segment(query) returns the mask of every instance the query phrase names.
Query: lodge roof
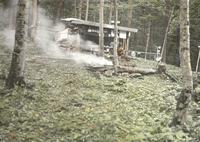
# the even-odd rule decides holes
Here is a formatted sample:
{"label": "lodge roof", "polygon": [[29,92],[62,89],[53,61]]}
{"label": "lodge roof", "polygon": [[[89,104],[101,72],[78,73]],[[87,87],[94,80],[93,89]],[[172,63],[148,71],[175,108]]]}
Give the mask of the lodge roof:
{"label": "lodge roof", "polygon": [[[69,22],[73,24],[80,25],[91,26],[95,27],[99,27],[100,24],[96,22],[86,21],[74,18],[67,18],[65,19],[61,19],[62,21]],[[120,31],[131,32],[135,33],[138,32],[138,29],[125,27],[119,26],[118,25],[118,30]],[[104,28],[109,29],[113,29],[114,31],[114,25],[106,24],[104,24]]]}

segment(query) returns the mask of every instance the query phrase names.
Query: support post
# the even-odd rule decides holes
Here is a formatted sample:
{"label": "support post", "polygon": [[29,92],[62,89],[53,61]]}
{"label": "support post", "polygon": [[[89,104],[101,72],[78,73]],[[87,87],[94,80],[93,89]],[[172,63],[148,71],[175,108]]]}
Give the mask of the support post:
{"label": "support post", "polygon": [[128,56],[129,47],[130,43],[130,32],[128,32],[126,42],[127,40],[125,51],[125,56]]}

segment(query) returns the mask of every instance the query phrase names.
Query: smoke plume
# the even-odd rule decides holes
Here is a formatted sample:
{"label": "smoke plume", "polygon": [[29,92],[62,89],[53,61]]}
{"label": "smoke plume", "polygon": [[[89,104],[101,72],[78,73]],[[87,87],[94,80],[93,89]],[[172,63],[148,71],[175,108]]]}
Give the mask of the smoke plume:
{"label": "smoke plume", "polygon": [[[70,32],[66,29],[65,31],[65,25],[61,23],[53,23],[53,22],[49,17],[45,15],[45,11],[44,10],[40,8],[39,11],[39,21],[37,31],[37,39],[36,37],[37,43],[37,47],[41,48],[44,54],[52,58],[63,59],[68,59],[73,60],[80,64],[93,65],[99,66],[108,65],[112,65],[112,61],[110,61],[102,57],[99,57],[90,53],[82,53],[77,49],[82,49],[95,51],[96,53],[99,49],[99,46],[96,44],[90,41],[86,41],[82,39],[81,39],[79,35],[72,35],[67,33]],[[73,48],[73,52],[68,50],[69,48]],[[65,41],[61,43],[62,40]],[[82,44],[77,44],[80,42]],[[62,48],[61,46],[66,46]]]}

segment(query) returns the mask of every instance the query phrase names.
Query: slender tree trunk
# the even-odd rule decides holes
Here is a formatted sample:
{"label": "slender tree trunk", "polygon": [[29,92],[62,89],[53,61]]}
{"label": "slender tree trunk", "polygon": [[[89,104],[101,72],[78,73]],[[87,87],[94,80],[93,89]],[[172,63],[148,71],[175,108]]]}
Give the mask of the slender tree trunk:
{"label": "slender tree trunk", "polygon": [[34,1],[30,0],[32,1],[27,1],[27,15],[28,13],[27,21],[27,28],[26,37],[29,39],[31,39],[32,25],[33,18],[32,17],[32,2]]}
{"label": "slender tree trunk", "polygon": [[189,21],[189,0],[180,0],[180,58],[181,66],[183,74],[183,89],[177,101],[176,112],[173,120],[173,124],[176,125],[180,125],[184,126],[187,122],[188,111],[191,100],[191,96],[193,91],[193,83],[191,66],[190,53],[190,40]]}
{"label": "slender tree trunk", "polygon": [[86,7],[86,13],[85,20],[88,21],[88,17],[89,9],[89,4],[90,0],[87,0]]}
{"label": "slender tree trunk", "polygon": [[195,69],[197,75],[198,73],[199,64],[200,58],[200,48],[198,47],[199,52],[198,55],[196,67],[196,71]]}
{"label": "slender tree trunk", "polygon": [[147,39],[146,43],[145,54],[145,61],[147,58],[147,54],[149,46],[150,39],[151,31],[151,22],[150,20],[148,27]]}
{"label": "slender tree trunk", "polygon": [[104,22],[104,0],[100,0],[100,7],[99,16],[100,20],[99,18],[100,25],[99,30],[99,42],[100,52],[100,56],[103,56],[104,54],[104,28],[103,30]]}
{"label": "slender tree trunk", "polygon": [[59,3],[57,11],[56,18],[57,20],[61,20],[59,19],[63,16],[64,4],[65,0],[59,0]]}
{"label": "slender tree trunk", "polygon": [[113,11],[113,0],[110,0],[110,5],[109,18],[109,24],[111,24]]}
{"label": "slender tree trunk", "polygon": [[133,6],[133,0],[128,0],[128,27],[131,28],[132,26],[132,22],[133,16],[132,18]]}
{"label": "slender tree trunk", "polygon": [[174,12],[174,6],[171,11],[169,16],[166,17],[170,17],[169,18],[166,30],[163,43],[162,48],[161,56],[162,58],[162,62],[166,63],[166,59],[167,55],[166,56],[167,52],[167,47],[166,49],[167,41],[168,33],[171,25],[172,19]]}
{"label": "slender tree trunk", "polygon": [[115,20],[114,19],[115,23],[114,30],[115,35],[114,40],[114,69],[116,75],[117,73],[117,66],[119,65],[118,58],[117,50],[118,46],[118,13],[117,0],[114,0],[114,6]]}
{"label": "slender tree trunk", "polygon": [[26,12],[26,8],[27,0],[19,0],[18,5],[17,17],[16,26],[15,43],[14,52],[13,50],[11,65],[7,80],[6,81],[6,87],[10,89],[14,87],[16,84],[21,85],[24,81],[24,69],[25,61],[24,57],[25,43],[25,30],[26,16],[27,16]]}
{"label": "slender tree trunk", "polygon": [[[131,28],[132,28],[132,22],[133,16],[132,14],[133,10],[133,0],[128,0],[128,27]],[[129,47],[130,43],[130,38],[129,36],[127,43],[127,45],[125,51],[125,56],[129,55],[128,54]]]}
{"label": "slender tree trunk", "polygon": [[38,14],[38,0],[32,0],[32,25],[31,29],[32,27],[31,32],[31,38],[34,43],[35,41],[37,28]]}
{"label": "slender tree trunk", "polygon": [[96,20],[96,15],[94,11],[93,18],[94,23]]}
{"label": "slender tree trunk", "polygon": [[0,6],[0,15],[1,19],[0,20],[2,21],[4,10],[3,12],[3,7],[1,3]]}
{"label": "slender tree trunk", "polygon": [[74,15],[76,19],[77,17],[77,0],[74,0]]}
{"label": "slender tree trunk", "polygon": [[3,5],[4,4],[0,3],[0,15],[1,19],[0,17],[0,23],[3,23],[4,15],[4,10]]}
{"label": "slender tree trunk", "polygon": [[82,10],[83,0],[80,0],[79,5],[79,19],[82,19]]}

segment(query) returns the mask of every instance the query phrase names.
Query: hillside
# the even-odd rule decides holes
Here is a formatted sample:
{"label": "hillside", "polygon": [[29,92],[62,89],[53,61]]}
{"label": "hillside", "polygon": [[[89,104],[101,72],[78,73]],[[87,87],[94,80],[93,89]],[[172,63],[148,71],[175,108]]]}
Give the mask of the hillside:
{"label": "hillside", "polygon": [[[139,142],[199,142],[200,128],[200,117],[198,116],[200,112],[200,106],[196,103],[192,102],[191,113],[191,124],[185,132],[179,130],[175,132],[175,129],[168,126],[171,121],[176,105],[176,96],[180,93],[181,75],[179,68],[172,66],[167,66],[167,71],[176,78],[179,82],[172,82],[167,76],[155,74],[157,75],[140,76],[123,74],[118,76],[107,77],[104,75],[88,71],[83,65],[77,64],[73,61],[38,58],[40,55],[39,49],[30,46],[27,51],[26,70],[26,80],[29,85],[27,88],[16,87],[13,91],[5,90],[4,87],[5,75],[7,72],[10,62],[10,56],[4,56],[11,54],[4,46],[0,46],[1,50],[0,61],[0,141],[7,142],[42,142],[46,141],[51,142]],[[147,67],[155,67],[156,63],[139,59],[130,62],[138,66]]]}

